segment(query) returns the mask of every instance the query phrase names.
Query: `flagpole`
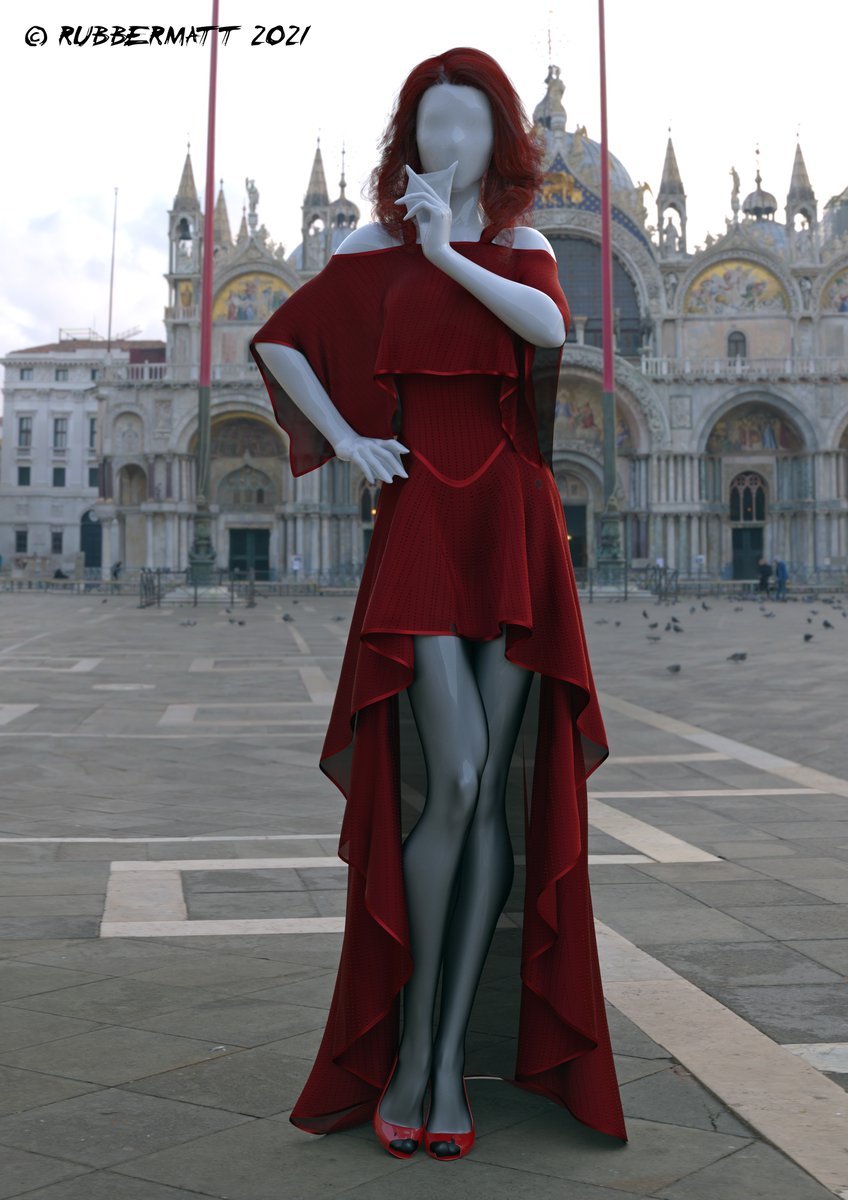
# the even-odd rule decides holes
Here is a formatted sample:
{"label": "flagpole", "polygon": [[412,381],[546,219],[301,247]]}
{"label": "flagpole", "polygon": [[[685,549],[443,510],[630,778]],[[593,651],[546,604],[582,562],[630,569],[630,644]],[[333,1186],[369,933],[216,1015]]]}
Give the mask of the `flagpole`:
{"label": "flagpole", "polygon": [[604,508],[601,520],[598,566],[605,568],[603,582],[613,582],[621,561],[620,517],[616,495],[615,395],[613,295],[611,202],[607,113],[604,0],[598,0],[601,131],[601,235],[603,376],[602,406],[603,428],[603,476]]}
{"label": "flagpole", "polygon": [[212,22],[207,132],[206,177],[201,276],[200,359],[196,469],[196,511],[194,523],[194,541],[188,553],[193,582],[210,584],[215,555],[211,539],[211,515],[209,510],[210,436],[211,419],[210,412],[214,236],[214,164],[219,0],[212,0]]}

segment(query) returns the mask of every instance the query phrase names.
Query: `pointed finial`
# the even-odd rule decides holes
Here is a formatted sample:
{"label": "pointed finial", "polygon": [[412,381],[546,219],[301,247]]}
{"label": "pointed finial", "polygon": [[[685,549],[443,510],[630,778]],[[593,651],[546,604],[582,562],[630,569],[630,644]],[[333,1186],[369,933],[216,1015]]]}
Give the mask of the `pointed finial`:
{"label": "pointed finial", "polygon": [[345,173],[345,144],[343,139],[341,154],[341,168],[340,189],[341,197],[344,198],[346,184]]}

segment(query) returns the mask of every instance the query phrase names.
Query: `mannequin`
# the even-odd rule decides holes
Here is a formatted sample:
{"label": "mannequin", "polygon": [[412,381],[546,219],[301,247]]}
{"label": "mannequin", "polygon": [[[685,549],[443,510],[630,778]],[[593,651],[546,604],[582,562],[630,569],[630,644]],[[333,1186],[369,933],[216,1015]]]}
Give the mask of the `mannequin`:
{"label": "mannequin", "polygon": [[[482,639],[421,631],[413,634],[414,674],[406,689],[427,770],[426,800],[422,814],[402,845],[403,880],[413,968],[403,990],[403,1028],[395,1060],[374,1111],[375,1128],[385,1148],[398,1157],[410,1157],[422,1141],[433,1158],[454,1161],[470,1150],[475,1130],[463,1081],[464,1045],[472,1005],[496,926],[513,882],[514,856],[504,812],[505,784],[535,672],[506,656],[507,636],[502,622],[500,637]],[[492,160],[495,137],[492,104],[486,91],[465,82],[451,82],[444,70],[421,94],[415,115],[418,170],[405,162],[406,191],[393,202],[407,210],[400,220],[412,230],[425,261],[462,288],[526,345],[557,348],[565,339],[564,308],[546,291],[489,269],[455,247],[480,242],[486,228],[480,198]],[[412,452],[400,437],[364,437],[339,411],[306,356],[292,345],[263,339],[261,331],[253,344],[257,361],[326,440],[339,460],[352,462],[371,484],[379,478],[388,489],[404,488],[411,475],[401,457]],[[335,257],[394,254],[412,239],[397,223],[384,219],[354,230],[338,249]],[[492,239],[495,245],[554,259],[549,242],[535,230],[512,222]],[[416,396],[411,377],[399,376],[398,403]],[[438,1029],[433,1037],[433,1021],[440,978],[441,986]],[[451,51],[440,59],[463,54],[491,60],[475,51]],[[432,1092],[426,1122],[424,1106],[428,1083]]]}

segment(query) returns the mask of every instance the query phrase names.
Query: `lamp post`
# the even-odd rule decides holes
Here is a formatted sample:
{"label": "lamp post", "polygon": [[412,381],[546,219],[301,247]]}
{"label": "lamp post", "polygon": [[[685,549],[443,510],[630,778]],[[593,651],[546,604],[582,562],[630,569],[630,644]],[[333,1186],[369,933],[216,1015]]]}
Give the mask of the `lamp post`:
{"label": "lamp post", "polygon": [[188,554],[192,583],[209,586],[216,557],[211,538],[212,523],[209,504],[210,442],[210,404],[214,225],[214,156],[218,18],[218,0],[213,0],[207,136],[206,178],[201,281],[201,333],[196,466],[196,505],[193,541]]}

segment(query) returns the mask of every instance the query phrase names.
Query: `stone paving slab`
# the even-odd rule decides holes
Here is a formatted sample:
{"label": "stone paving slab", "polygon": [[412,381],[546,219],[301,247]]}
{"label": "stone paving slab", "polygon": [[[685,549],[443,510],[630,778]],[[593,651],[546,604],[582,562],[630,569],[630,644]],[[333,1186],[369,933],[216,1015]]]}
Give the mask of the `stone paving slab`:
{"label": "stone paving slab", "polygon": [[[264,601],[237,627],[211,605],[190,629],[178,626],[185,613],[135,609],[134,598],[111,598],[105,615],[67,596],[14,597],[0,611],[0,698],[36,706],[0,729],[5,768],[0,787],[0,837],[137,838],[133,841],[1,842],[0,948],[0,1199],[25,1195],[36,1200],[183,1200],[190,1196],[310,1200],[311,1196],[436,1197],[457,1186],[463,1195],[690,1200],[807,1200],[836,1195],[789,1159],[607,1000],[607,1012],[630,1141],[625,1145],[589,1129],[543,1099],[488,1078],[469,1083],[479,1134],[473,1154],[446,1179],[443,1166],[420,1156],[405,1164],[383,1153],[367,1124],[325,1139],[292,1128],[288,1115],[320,1041],[341,942],[339,934],[252,934],[100,939],[99,918],[112,863],[245,859],[245,871],[190,870],[179,876],[191,920],[287,915],[293,905],[316,915],[344,913],[344,868],[250,869],[249,859],[335,856],[343,798],[317,768],[328,708],[312,702],[304,664],[334,686],[345,642],[323,628],[336,612],[348,619],[354,598]],[[706,862],[597,863],[590,866],[597,919],[778,1042],[803,1044],[848,1041],[841,992],[848,969],[848,781],[848,743],[840,716],[848,686],[848,621],[825,643],[802,644],[807,612],[789,604],[767,623],[756,605],[661,606],[643,601],[613,606],[621,625],[595,623],[611,605],[583,607],[598,688],[621,701],[601,704],[614,753],[589,782],[603,805],[720,857]],[[497,1001],[470,1033],[468,1062],[508,1073],[514,1060],[507,965],[493,951],[481,986]],[[655,646],[644,642],[643,608],[662,623],[675,610],[687,632]],[[592,827],[591,854],[630,854],[626,840]],[[816,768],[770,774],[768,753]],[[775,670],[802,683],[790,696],[772,687]],[[279,619],[284,607],[293,612],[307,655]],[[65,671],[70,644],[86,671]],[[745,665],[724,661],[733,648],[749,650]],[[103,691],[106,683],[142,685],[131,692]],[[668,654],[683,665],[677,677],[664,671]],[[848,1074],[819,1074],[845,1088]]]}

